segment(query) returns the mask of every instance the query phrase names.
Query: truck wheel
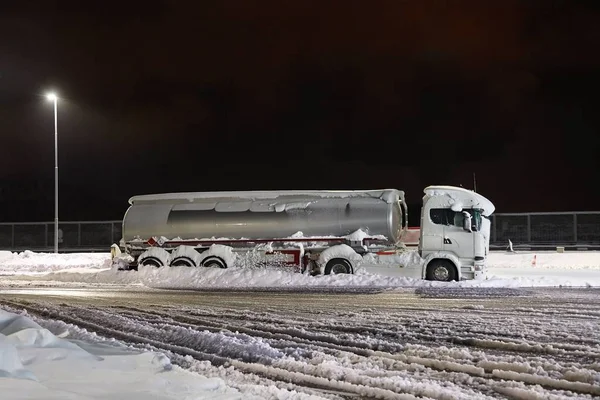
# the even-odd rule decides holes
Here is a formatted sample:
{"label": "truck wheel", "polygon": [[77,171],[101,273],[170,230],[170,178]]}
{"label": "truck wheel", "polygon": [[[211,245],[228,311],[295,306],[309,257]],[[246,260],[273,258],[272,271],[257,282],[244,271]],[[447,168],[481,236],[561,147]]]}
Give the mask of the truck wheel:
{"label": "truck wheel", "polygon": [[168,261],[171,255],[164,249],[160,248],[149,248],[141,254],[138,258],[138,265],[148,265],[156,267],[162,267],[168,265]]}
{"label": "truck wheel", "polygon": [[432,281],[446,281],[448,282],[457,280],[457,273],[456,268],[453,263],[447,260],[441,260],[433,260],[428,264],[426,274],[426,279]]}
{"label": "truck wheel", "polygon": [[202,265],[205,267],[210,268],[217,268],[226,269],[227,265],[224,260],[220,257],[216,256],[210,256],[208,257],[202,261]]}
{"label": "truck wheel", "polygon": [[334,258],[327,262],[324,272],[325,275],[336,274],[353,274],[353,269],[351,264],[348,260],[341,258]]}
{"label": "truck wheel", "polygon": [[179,266],[195,267],[194,261],[189,258],[184,256],[181,256],[176,258],[171,261],[170,266],[174,267]]}
{"label": "truck wheel", "polygon": [[179,246],[171,253],[171,257],[170,266],[174,267],[178,266],[195,267],[199,265],[200,254],[194,248],[190,246]]}
{"label": "truck wheel", "polygon": [[138,262],[138,266],[139,265],[153,266],[158,268],[163,266],[162,261],[157,258],[158,257],[148,256]]}

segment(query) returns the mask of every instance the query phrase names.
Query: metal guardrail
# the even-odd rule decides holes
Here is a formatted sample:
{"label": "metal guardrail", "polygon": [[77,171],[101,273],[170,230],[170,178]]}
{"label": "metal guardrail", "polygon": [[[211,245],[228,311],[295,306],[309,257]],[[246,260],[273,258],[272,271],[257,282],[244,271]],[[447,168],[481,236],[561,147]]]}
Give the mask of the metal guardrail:
{"label": "metal guardrail", "polygon": [[[517,213],[499,213],[492,216],[490,247],[495,250],[507,248],[509,239],[515,248],[549,248],[564,247],[568,250],[577,249],[600,249],[600,211],[594,212]],[[121,239],[122,229],[122,220],[111,221],[72,221],[59,223],[59,252],[91,251],[110,251],[110,246]],[[53,251],[54,222],[16,222],[14,223],[0,223],[0,250],[21,251],[25,250],[40,251]]]}

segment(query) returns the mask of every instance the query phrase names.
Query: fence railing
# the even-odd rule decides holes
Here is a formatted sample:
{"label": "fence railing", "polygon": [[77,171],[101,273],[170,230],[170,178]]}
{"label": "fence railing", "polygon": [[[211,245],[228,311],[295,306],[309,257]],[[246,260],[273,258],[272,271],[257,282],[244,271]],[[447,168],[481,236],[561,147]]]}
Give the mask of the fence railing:
{"label": "fence railing", "polygon": [[496,246],[507,245],[509,240],[516,245],[545,246],[567,246],[596,247],[600,246],[600,212],[556,212],[552,213],[512,213],[496,214],[492,216],[491,244]]}
{"label": "fence railing", "polygon": [[[59,250],[64,252],[81,251],[110,251],[111,244],[116,243],[120,240],[122,232],[122,221],[103,221],[59,222],[59,230],[58,234]],[[54,222],[23,222],[21,223],[0,223],[0,250],[7,250],[18,251],[22,250],[45,251],[54,250]]]}
{"label": "fence railing", "polygon": [[[491,238],[491,247],[507,247],[509,239],[515,246],[531,246],[544,247],[563,246],[600,248],[600,212],[558,212],[554,213],[501,213],[492,215]],[[59,222],[59,250],[64,252],[81,251],[108,251],[113,243],[118,243],[122,235],[122,220],[105,221]],[[49,251],[53,249],[54,237],[54,222],[23,222],[21,223],[0,223],[0,250],[19,251],[23,250],[42,251]]]}

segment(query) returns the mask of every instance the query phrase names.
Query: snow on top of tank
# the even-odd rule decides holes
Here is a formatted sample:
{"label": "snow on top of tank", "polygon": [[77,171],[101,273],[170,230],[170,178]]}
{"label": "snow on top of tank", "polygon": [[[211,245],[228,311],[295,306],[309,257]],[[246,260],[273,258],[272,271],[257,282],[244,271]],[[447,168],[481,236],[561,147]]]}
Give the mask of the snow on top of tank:
{"label": "snow on top of tank", "polygon": [[475,207],[483,210],[483,215],[488,216],[492,214],[495,210],[495,207],[491,201],[478,193],[461,187],[438,185],[429,186],[424,189],[425,196],[447,196],[449,199],[449,204],[453,211],[460,211],[464,208],[470,208]]}
{"label": "snow on top of tank", "polygon": [[376,190],[305,190],[259,191],[240,191],[206,192],[166,193],[161,194],[143,195],[134,196],[129,199],[129,204],[139,203],[176,202],[196,202],[222,200],[234,201],[243,200],[265,200],[265,199],[294,201],[300,200],[324,198],[339,198],[362,197],[380,198],[388,203],[396,202],[400,200],[404,201],[404,192],[396,189],[378,189]]}
{"label": "snow on top of tank", "polygon": [[337,238],[342,237],[350,241],[362,241],[365,239],[388,240],[386,236],[380,234],[372,235],[361,229],[359,229],[349,234],[341,236],[329,235],[321,235],[312,237],[310,236],[305,236],[303,232],[299,231],[289,236],[289,238],[298,239],[306,239],[317,238],[321,239],[326,238]]}

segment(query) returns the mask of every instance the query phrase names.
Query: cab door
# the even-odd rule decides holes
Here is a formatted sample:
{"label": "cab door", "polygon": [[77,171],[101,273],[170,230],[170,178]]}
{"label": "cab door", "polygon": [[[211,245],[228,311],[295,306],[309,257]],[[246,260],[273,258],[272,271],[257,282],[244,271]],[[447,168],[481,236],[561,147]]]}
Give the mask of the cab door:
{"label": "cab door", "polygon": [[473,256],[475,236],[470,222],[472,217],[469,210],[457,211],[448,210],[448,223],[446,226],[444,237],[444,250],[452,253],[461,258],[472,258]]}
{"label": "cab door", "polygon": [[439,208],[433,208],[428,210],[429,212],[422,215],[421,228],[421,232],[419,244],[419,248],[423,256],[431,252],[438,252],[444,250],[445,229],[448,221],[446,214],[447,209]]}

